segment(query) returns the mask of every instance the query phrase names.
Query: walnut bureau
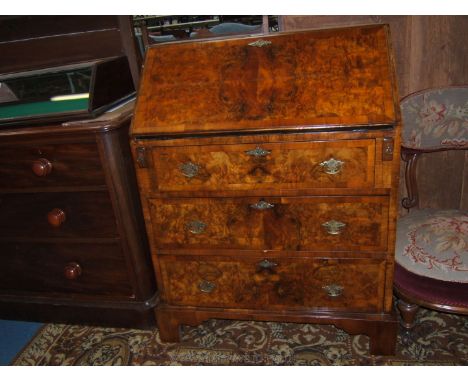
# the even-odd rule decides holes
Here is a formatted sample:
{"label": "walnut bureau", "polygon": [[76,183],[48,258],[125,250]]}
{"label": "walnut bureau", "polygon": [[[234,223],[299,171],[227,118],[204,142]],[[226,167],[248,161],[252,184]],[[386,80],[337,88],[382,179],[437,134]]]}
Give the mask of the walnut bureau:
{"label": "walnut bureau", "polygon": [[157,302],[156,288],[149,255],[128,139],[128,131],[134,105],[133,99],[98,118],[71,122],[0,127],[0,317],[6,319],[61,322],[136,327],[150,327],[154,325],[153,308]]}
{"label": "walnut bureau", "polygon": [[331,323],[353,334],[362,333],[370,337],[370,352],[376,354],[394,353],[397,327],[392,305],[396,203],[398,181],[400,120],[393,62],[387,25],[378,25],[190,42],[160,44],[148,49],[131,132],[131,143],[143,210],[161,302],[155,309],[161,338],[167,341],[179,341],[179,325],[194,325],[211,318]]}

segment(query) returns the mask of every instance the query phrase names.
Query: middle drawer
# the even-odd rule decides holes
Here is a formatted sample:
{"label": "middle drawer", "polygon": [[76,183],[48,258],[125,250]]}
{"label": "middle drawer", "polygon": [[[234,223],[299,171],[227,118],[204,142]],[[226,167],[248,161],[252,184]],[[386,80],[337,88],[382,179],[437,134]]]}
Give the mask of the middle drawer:
{"label": "middle drawer", "polygon": [[107,192],[81,192],[79,193],[48,193],[0,194],[0,237],[28,237],[35,238],[58,237],[68,238],[93,237],[117,237],[117,229],[111,201]]}
{"label": "middle drawer", "polygon": [[325,251],[342,250],[360,250],[383,251],[387,250],[388,196],[376,196],[354,197],[344,197],[271,197],[263,199],[249,197],[241,198],[189,198],[149,199],[149,205],[154,239],[158,248],[163,249],[189,248],[194,249],[253,249]]}

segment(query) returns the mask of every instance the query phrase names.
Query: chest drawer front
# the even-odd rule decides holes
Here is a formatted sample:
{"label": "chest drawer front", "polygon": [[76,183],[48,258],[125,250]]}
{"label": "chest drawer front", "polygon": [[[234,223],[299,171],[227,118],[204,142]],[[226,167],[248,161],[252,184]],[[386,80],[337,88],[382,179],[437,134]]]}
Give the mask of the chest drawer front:
{"label": "chest drawer front", "polygon": [[247,198],[198,198],[150,199],[150,206],[153,234],[158,248],[163,249],[177,248],[208,249],[216,248],[242,249],[302,250],[315,251],[338,250],[363,250],[384,251],[387,247],[388,205],[388,197],[371,196],[373,197],[321,197]]}
{"label": "chest drawer front", "polygon": [[383,299],[383,283],[385,271],[385,261],[374,259],[344,259],[250,258],[240,261],[236,259],[223,257],[161,256],[159,260],[163,283],[163,294],[166,302],[176,305],[234,308],[255,308],[282,309],[282,308],[367,311],[376,311],[381,308]]}
{"label": "chest drawer front", "polygon": [[127,271],[124,257],[118,244],[79,244],[29,243],[12,243],[0,242],[0,257],[2,265],[0,269],[0,289],[4,291],[10,290],[14,293],[30,292],[47,293],[75,293],[80,294],[132,296],[132,290]]}
{"label": "chest drawer front", "polygon": [[111,201],[109,195],[105,192],[82,192],[80,193],[35,193],[13,194],[0,194],[0,237],[32,237],[37,238],[52,237],[69,238],[92,237],[117,237],[117,229]]}
{"label": "chest drawer front", "polygon": [[11,147],[0,149],[0,189],[53,187],[80,186],[91,186],[104,185],[105,181],[100,161],[97,147],[95,143],[81,143],[79,144],[65,144]]}
{"label": "chest drawer front", "polygon": [[285,143],[267,143],[232,145],[219,145],[154,148],[153,153],[153,160],[157,182],[158,191],[209,190],[242,190],[280,187],[285,188],[363,188],[374,187],[375,143],[373,139],[322,142],[322,141]]}

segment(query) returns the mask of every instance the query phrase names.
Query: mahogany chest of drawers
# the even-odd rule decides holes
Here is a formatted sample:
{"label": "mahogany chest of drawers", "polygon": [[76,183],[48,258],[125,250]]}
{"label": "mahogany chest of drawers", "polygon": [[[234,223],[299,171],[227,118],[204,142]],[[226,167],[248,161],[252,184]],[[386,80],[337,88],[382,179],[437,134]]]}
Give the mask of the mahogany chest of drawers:
{"label": "mahogany chest of drawers", "polygon": [[365,26],[342,29],[308,31],[251,37],[157,45],[148,50],[131,133],[131,142],[141,199],[161,301],[156,310],[161,339],[169,341],[178,341],[180,324],[194,325],[211,318],[269,320],[299,322],[332,323],[354,334],[361,333],[371,336],[370,351],[376,354],[394,353],[397,326],[392,304],[396,202],[399,161],[399,115],[393,63],[387,26]]}
{"label": "mahogany chest of drawers", "polygon": [[157,302],[156,288],[149,255],[128,139],[128,130],[134,105],[132,101],[95,119],[58,124],[28,126],[0,127],[0,317],[7,319],[82,323],[118,326],[148,327],[154,324],[153,308]]}

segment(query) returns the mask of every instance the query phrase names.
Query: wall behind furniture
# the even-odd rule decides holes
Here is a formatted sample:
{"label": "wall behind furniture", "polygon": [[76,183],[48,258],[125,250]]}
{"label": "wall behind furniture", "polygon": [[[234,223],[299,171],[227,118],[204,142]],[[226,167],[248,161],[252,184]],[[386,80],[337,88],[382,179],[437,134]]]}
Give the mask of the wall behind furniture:
{"label": "wall behind furniture", "polygon": [[[466,41],[468,30],[468,16],[302,16],[281,16],[279,22],[282,31],[290,31],[303,29],[336,27],[380,23],[388,23],[390,26],[396,66],[400,97],[425,88],[452,85],[468,84],[468,45]],[[423,156],[418,166],[418,171],[420,182],[420,207],[468,209],[468,153],[464,151],[453,151],[436,153]],[[400,181],[400,193],[403,197],[406,193],[402,175]]]}

